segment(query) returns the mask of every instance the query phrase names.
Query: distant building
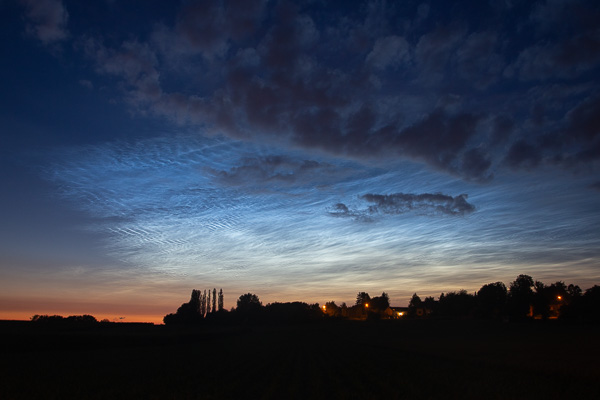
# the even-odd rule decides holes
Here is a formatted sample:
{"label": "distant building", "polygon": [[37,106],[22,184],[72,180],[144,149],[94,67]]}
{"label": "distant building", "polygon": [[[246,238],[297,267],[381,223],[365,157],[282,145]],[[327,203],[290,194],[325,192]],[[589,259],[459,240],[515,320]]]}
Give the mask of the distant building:
{"label": "distant building", "polygon": [[390,314],[390,318],[395,319],[397,319],[405,317],[408,315],[408,307],[389,307],[388,310],[390,310],[391,316]]}

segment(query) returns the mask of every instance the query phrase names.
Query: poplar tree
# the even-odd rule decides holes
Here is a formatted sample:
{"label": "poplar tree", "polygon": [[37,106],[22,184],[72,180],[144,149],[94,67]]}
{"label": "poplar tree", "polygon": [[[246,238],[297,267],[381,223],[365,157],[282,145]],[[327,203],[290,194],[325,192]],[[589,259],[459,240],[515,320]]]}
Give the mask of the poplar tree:
{"label": "poplar tree", "polygon": [[216,288],[213,288],[213,295],[212,312],[214,313],[216,312],[217,304],[217,295]]}
{"label": "poplar tree", "polygon": [[210,290],[208,290],[207,311],[206,309],[207,315],[211,310],[210,311],[211,304],[211,294]]}
{"label": "poplar tree", "polygon": [[200,294],[199,308],[199,312],[202,317],[204,316],[204,308],[205,310],[204,303],[204,298],[202,294]]}
{"label": "poplar tree", "polygon": [[219,311],[223,311],[224,309],[224,301],[222,287],[219,292],[218,299],[218,309]]}

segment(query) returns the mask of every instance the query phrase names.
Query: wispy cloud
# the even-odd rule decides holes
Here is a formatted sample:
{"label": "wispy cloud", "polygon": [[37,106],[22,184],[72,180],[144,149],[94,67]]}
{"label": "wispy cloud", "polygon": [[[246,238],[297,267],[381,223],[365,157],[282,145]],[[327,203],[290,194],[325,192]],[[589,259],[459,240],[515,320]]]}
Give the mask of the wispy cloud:
{"label": "wispy cloud", "polygon": [[[600,7],[596,1],[553,1],[510,8],[508,2],[479,2],[476,7],[456,7],[449,2],[430,3],[366,1],[361,3],[249,1],[163,3],[164,8],[141,13],[126,2],[102,2],[70,9],[72,2],[23,0],[20,11],[30,38],[50,48],[63,45],[61,64],[73,66],[73,85],[67,96],[48,85],[63,124],[48,124],[48,130],[91,125],[100,118],[116,121],[115,114],[72,115],[91,107],[66,107],[79,91],[101,103],[107,98],[129,111],[131,126],[104,131],[101,138],[68,130],[52,140],[89,143],[46,152],[41,173],[59,194],[62,205],[86,216],[76,222],[94,233],[95,243],[116,269],[146,271],[187,282],[222,282],[236,288],[274,295],[292,290],[300,296],[332,287],[338,293],[368,285],[401,294],[405,287],[438,287],[458,281],[480,286],[488,277],[513,279],[515,274],[578,267],[573,273],[596,280],[599,255],[597,189],[596,171],[600,154],[598,55]],[[21,125],[48,122],[46,113]],[[154,138],[142,127],[152,122]],[[28,115],[29,108],[14,114]]]}
{"label": "wispy cloud", "polygon": [[61,0],[19,0],[27,9],[26,13],[28,21],[27,31],[36,37],[45,44],[50,44],[64,40],[69,37],[67,26],[69,15]]}
{"label": "wispy cloud", "polygon": [[[103,252],[119,269],[165,275],[171,280],[207,282],[235,291],[254,290],[269,299],[279,300],[290,290],[303,299],[318,301],[315,287],[338,298],[358,289],[388,290],[396,296],[421,287],[440,291],[454,289],[452,281],[474,291],[489,279],[513,279],[519,273],[542,271],[551,264],[567,268],[570,263],[580,263],[588,273],[598,256],[597,237],[589,220],[598,220],[588,200],[577,195],[575,181],[567,187],[542,185],[532,180],[515,181],[509,177],[499,177],[498,186],[483,186],[461,182],[447,183],[438,173],[374,169],[354,165],[350,175],[339,158],[320,158],[311,162],[309,153],[292,153],[224,139],[162,138],[126,143],[114,143],[66,149],[51,158],[55,160],[45,176],[61,190],[63,200],[89,215],[86,228],[102,234]],[[329,186],[320,190],[310,184],[313,173],[324,174]],[[412,190],[385,194],[385,190],[400,184]],[[435,186],[443,186],[445,192],[464,193],[468,188],[470,196],[434,192]],[[508,179],[517,192],[505,190],[502,181]],[[280,178],[286,170],[293,171],[294,178]],[[545,201],[549,196],[556,200],[550,204]]]}

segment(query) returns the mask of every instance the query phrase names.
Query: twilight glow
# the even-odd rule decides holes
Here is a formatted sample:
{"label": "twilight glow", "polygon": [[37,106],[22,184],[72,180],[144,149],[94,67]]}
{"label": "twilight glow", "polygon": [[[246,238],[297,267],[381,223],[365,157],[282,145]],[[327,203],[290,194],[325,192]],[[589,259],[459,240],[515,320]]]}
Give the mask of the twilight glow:
{"label": "twilight glow", "polygon": [[349,5],[277,1],[218,1],[146,2],[141,10],[129,2],[85,2],[46,0],[2,2],[1,109],[2,141],[0,178],[4,188],[0,204],[0,318],[28,319],[32,314],[92,314],[99,318],[157,322],[184,302],[193,288],[223,288],[228,309],[241,293],[254,292],[264,301],[353,302],[357,291],[389,292],[392,304],[405,305],[412,293],[437,296],[443,291],[463,289],[474,291],[490,281],[509,282],[522,272],[546,283],[562,280],[587,288],[600,283],[600,184],[597,173],[600,150],[600,29],[592,16],[600,17],[600,8],[594,1],[542,1],[525,5],[480,4],[477,9],[435,2],[365,2]]}

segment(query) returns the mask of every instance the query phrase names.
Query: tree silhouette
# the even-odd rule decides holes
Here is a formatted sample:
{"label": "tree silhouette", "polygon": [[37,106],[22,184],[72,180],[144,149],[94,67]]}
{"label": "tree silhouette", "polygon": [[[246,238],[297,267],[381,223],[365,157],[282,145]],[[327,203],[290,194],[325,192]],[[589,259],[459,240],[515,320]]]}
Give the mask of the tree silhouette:
{"label": "tree silhouette", "polygon": [[253,313],[258,311],[262,308],[262,304],[259,299],[257,295],[250,293],[246,293],[248,294],[241,295],[237,301],[237,311],[241,313]]}
{"label": "tree silhouette", "polygon": [[62,326],[67,325],[73,325],[80,326],[93,325],[98,323],[97,319],[93,316],[88,314],[80,315],[73,315],[66,317],[66,318],[60,315],[39,315],[37,314],[31,317],[31,321],[37,323],[51,325],[58,325]]}
{"label": "tree silhouette", "polygon": [[324,307],[324,311],[328,316],[335,317],[340,317],[341,315],[341,308],[337,306],[335,302],[333,301],[329,301],[331,302],[326,302]]}
{"label": "tree silhouette", "polygon": [[224,300],[222,287],[219,291],[218,298],[218,310],[219,312],[224,311]]}
{"label": "tree silhouette", "polygon": [[189,303],[193,310],[194,311],[199,314],[200,312],[200,297],[201,293],[200,290],[194,290],[196,289],[192,290],[191,297]]}
{"label": "tree silhouette", "polygon": [[201,295],[200,304],[200,314],[203,316],[207,315],[206,314],[206,292],[203,292],[205,293]]}
{"label": "tree silhouette", "polygon": [[267,305],[264,309],[264,318],[270,323],[294,323],[305,322],[313,320],[319,320],[323,318],[323,313],[318,304],[314,304],[310,305],[303,302],[295,302],[283,303],[275,302]]}
{"label": "tree silhouette", "polygon": [[418,293],[414,293],[409,302],[409,307],[418,307],[422,305],[422,301],[420,297],[416,294]]}
{"label": "tree silhouette", "polygon": [[370,301],[370,310],[377,312],[382,313],[390,306],[389,296],[387,293],[383,292],[381,296],[373,297]]}
{"label": "tree silhouette", "polygon": [[475,296],[468,294],[466,290],[460,290],[457,292],[447,292],[444,296],[440,296],[439,305],[439,310],[440,314],[445,316],[462,317],[470,316],[474,313],[475,307]]}
{"label": "tree silhouette", "polygon": [[32,316],[31,321],[34,322],[49,323],[53,323],[61,321],[65,318],[64,317],[60,315],[50,315],[52,316],[46,315],[41,315],[35,314],[37,315]]}
{"label": "tree silhouette", "polygon": [[172,313],[167,315],[162,319],[165,324],[185,324],[202,322],[203,316],[201,312],[202,303],[200,290],[196,290],[192,290],[190,301],[181,305],[175,314]]}
{"label": "tree silhouette", "polygon": [[207,303],[206,312],[207,314],[211,312],[211,292],[209,288],[208,293]]}
{"label": "tree silhouette", "polygon": [[583,296],[583,310],[585,317],[585,319],[594,322],[600,322],[600,286],[594,285],[593,287],[586,290]]}
{"label": "tree silhouette", "polygon": [[205,288],[204,293],[204,299],[205,311],[204,315],[208,315],[208,314],[210,311],[210,305],[209,292],[208,294]]}
{"label": "tree silhouette", "polygon": [[438,308],[439,302],[435,301],[434,297],[432,296],[427,296],[422,302],[424,308],[430,312],[435,315],[437,312],[438,314]]}
{"label": "tree silhouette", "polygon": [[569,284],[567,288],[567,292],[568,292],[570,298],[572,299],[580,297],[582,295],[582,291],[580,287],[577,285]]}
{"label": "tree silhouette", "polygon": [[496,282],[483,285],[476,294],[477,306],[477,313],[479,317],[488,318],[496,318],[502,316],[505,312],[508,293],[505,285],[501,282]]}
{"label": "tree silhouette", "polygon": [[530,309],[533,298],[533,292],[532,287],[534,286],[534,282],[531,276],[527,275],[521,274],[514,281],[510,283],[509,296],[508,298],[509,310],[511,317],[517,319],[525,319],[530,313]]}
{"label": "tree silhouette", "polygon": [[417,294],[418,293],[414,293],[409,302],[408,309],[408,315],[412,317],[416,316],[417,314],[418,309],[422,307],[422,302],[420,298]]}
{"label": "tree silhouette", "polygon": [[369,303],[371,299],[368,293],[364,292],[360,292],[357,294],[356,301],[356,305],[359,306],[365,306]]}
{"label": "tree silhouette", "polygon": [[212,312],[215,313],[217,309],[217,295],[216,288],[213,288],[213,295]]}
{"label": "tree silhouette", "polygon": [[[561,281],[558,281],[548,286],[536,280],[535,285],[535,293],[533,297],[533,311],[535,316],[543,319],[554,318],[558,317],[561,313],[562,307],[570,303],[571,303],[572,297],[565,283]],[[577,296],[577,288],[570,284],[573,293]]]}

